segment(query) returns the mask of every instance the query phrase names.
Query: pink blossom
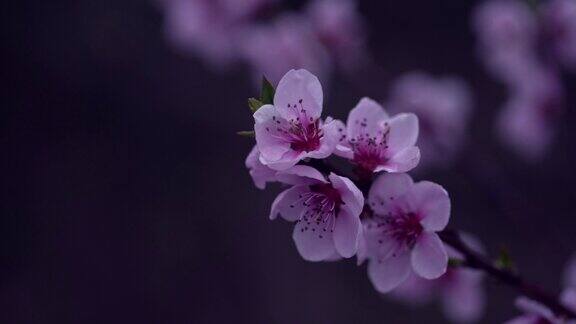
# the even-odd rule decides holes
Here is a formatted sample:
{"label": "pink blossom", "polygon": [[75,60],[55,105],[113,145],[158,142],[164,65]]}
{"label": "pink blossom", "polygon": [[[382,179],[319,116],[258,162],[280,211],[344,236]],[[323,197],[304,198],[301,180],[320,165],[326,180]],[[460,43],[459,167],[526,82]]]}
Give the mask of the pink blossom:
{"label": "pink blossom", "polygon": [[394,112],[411,112],[418,116],[420,131],[418,145],[422,152],[421,164],[430,165],[448,165],[464,142],[467,126],[471,111],[471,94],[465,83],[460,79],[448,77],[440,78],[434,78],[426,74],[418,72],[411,72],[400,77],[393,85],[387,107]]}
{"label": "pink blossom", "polygon": [[254,79],[259,82],[263,75],[275,84],[289,69],[306,69],[323,79],[327,79],[331,71],[331,62],[327,52],[317,39],[306,17],[293,14],[278,17],[274,22],[267,25],[254,25],[244,30],[240,39],[240,50],[241,54],[251,67],[253,71]]}
{"label": "pink blossom", "polygon": [[[483,274],[479,271],[467,268],[448,268],[445,274],[435,280],[425,280],[411,273],[407,280],[390,293],[390,297],[412,305],[420,305],[429,302],[433,299],[438,299],[447,318],[451,321],[457,323],[464,323],[477,322],[482,315],[485,305],[485,293],[482,286]],[[462,238],[470,247],[478,252],[483,251],[480,243],[474,238],[468,235],[463,235]],[[445,245],[448,255],[451,259],[462,260],[463,258],[461,254],[449,246]]]}
{"label": "pink blossom", "polygon": [[565,66],[572,69],[576,69],[576,1],[572,0],[553,0],[542,3],[542,11],[544,30],[545,36],[551,47],[557,60]]}
{"label": "pink blossom", "polygon": [[523,74],[523,81],[518,83],[512,91],[511,96],[500,114],[498,122],[498,129],[500,137],[503,142],[522,156],[530,160],[535,161],[543,157],[553,138],[555,131],[555,122],[563,109],[563,90],[557,75],[554,71],[538,68],[527,68]]}
{"label": "pink blossom", "polygon": [[249,154],[246,159],[245,164],[248,169],[251,176],[256,187],[260,189],[265,189],[267,181],[268,182],[276,181],[276,173],[278,172],[268,167],[260,162],[260,153],[255,145]]}
{"label": "pink blossom", "polygon": [[317,37],[334,58],[339,65],[346,70],[352,70],[359,64],[362,59],[365,45],[365,32],[362,18],[357,10],[355,1],[351,0],[313,0],[307,9],[307,13]]}
{"label": "pink blossom", "polygon": [[420,151],[415,145],[418,135],[418,118],[414,114],[404,113],[389,117],[380,104],[368,98],[362,98],[349,114],[345,131],[343,126],[339,121],[340,142],[335,153],[343,157],[350,159],[361,168],[370,172],[386,171],[391,172],[405,172],[411,170],[418,164],[420,157]]}
{"label": "pink blossom", "polygon": [[414,183],[409,175],[401,173],[386,173],[377,178],[369,192],[368,204],[371,208],[373,215],[364,221],[364,239],[359,250],[359,263],[368,258],[368,275],[376,290],[382,293],[386,293],[394,289],[406,280],[412,271],[417,275],[426,279],[437,279],[447,271],[448,256],[445,247],[436,232],[443,230],[449,221],[450,213],[450,200],[446,191],[440,186],[434,183],[425,181]]}
{"label": "pink blossom", "polygon": [[169,41],[178,49],[184,52],[191,52],[201,56],[215,67],[222,67],[237,59],[237,42],[238,34],[257,11],[275,0],[248,0],[244,1],[230,0],[160,0],[160,4],[164,7],[165,17],[165,28]]}
{"label": "pink blossom", "polygon": [[260,153],[260,162],[275,170],[286,170],[305,158],[321,159],[330,156],[338,143],[338,123],[330,118],[323,122],[320,117],[322,111],[323,95],[322,88],[318,78],[306,70],[290,70],[279,82],[273,101],[274,105],[264,105],[254,113],[256,142]]}
{"label": "pink blossom", "polygon": [[270,219],[274,219],[279,215],[287,221],[296,222],[293,233],[293,238],[298,251],[305,260],[312,261],[327,261],[336,259],[340,257],[348,258],[355,255],[362,228],[359,217],[364,204],[364,197],[358,188],[349,179],[332,173],[326,178],[314,168],[302,165],[297,165],[279,175],[280,181],[293,184],[291,188],[280,193],[273,203],[271,208]]}

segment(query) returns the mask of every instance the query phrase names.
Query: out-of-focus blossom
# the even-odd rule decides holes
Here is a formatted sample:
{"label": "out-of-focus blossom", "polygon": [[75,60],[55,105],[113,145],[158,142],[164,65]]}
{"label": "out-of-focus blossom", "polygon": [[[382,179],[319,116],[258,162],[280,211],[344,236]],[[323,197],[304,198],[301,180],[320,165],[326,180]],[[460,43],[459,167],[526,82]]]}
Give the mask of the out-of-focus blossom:
{"label": "out-of-focus blossom", "polygon": [[536,59],[533,52],[536,45],[538,33],[538,21],[525,2],[517,0],[492,0],[483,3],[474,12],[473,25],[479,40],[479,54],[490,73],[495,77],[508,84],[518,81],[518,71],[528,64],[532,64]]}
{"label": "out-of-focus blossom", "polygon": [[318,76],[323,80],[328,78],[331,72],[332,64],[330,57],[325,49],[318,41],[309,23],[304,16],[293,14],[278,17],[274,23],[254,25],[244,30],[240,38],[239,47],[241,54],[252,68],[255,80],[261,81],[262,74],[275,84],[289,69],[306,69]]}
{"label": "out-of-focus blossom", "polygon": [[543,157],[555,134],[555,123],[563,109],[563,90],[557,75],[552,71],[541,69],[526,69],[522,82],[512,91],[511,95],[500,114],[498,122],[498,129],[502,142],[527,159],[534,161]]}
{"label": "out-of-focus blossom", "polygon": [[543,2],[542,7],[543,24],[545,41],[549,42],[555,57],[559,62],[568,68],[576,69],[576,0],[553,0],[551,1]]}
{"label": "out-of-focus blossom", "polygon": [[[445,274],[435,280],[425,280],[411,273],[408,279],[390,293],[390,297],[412,305],[420,305],[429,302],[434,299],[439,299],[444,313],[449,320],[456,323],[466,323],[477,322],[481,317],[483,313],[485,305],[485,294],[482,284],[483,274],[477,270],[466,268],[448,268]],[[483,250],[478,240],[468,235],[466,235],[461,238],[474,250],[480,253]],[[463,260],[462,255],[451,247],[446,245],[445,247],[450,258],[458,260]]]}
{"label": "out-of-focus blossom", "polygon": [[318,159],[327,157],[332,154],[339,140],[338,127],[339,123],[329,118],[323,123],[320,117],[322,111],[323,97],[322,88],[318,78],[306,70],[290,70],[279,82],[273,101],[274,105],[264,105],[254,113],[255,125],[255,135],[261,163],[275,170],[286,170],[305,158],[313,158]]}
{"label": "out-of-focus blossom", "polygon": [[465,83],[461,79],[447,77],[443,78],[434,78],[421,72],[413,72],[400,77],[393,85],[387,107],[391,112],[411,112],[418,116],[420,131],[418,145],[422,152],[421,165],[427,166],[432,165],[448,165],[462,145],[465,138],[469,118],[471,111],[471,94]]}
{"label": "out-of-focus blossom", "polygon": [[361,168],[369,172],[379,172],[384,170],[390,172],[406,172],[412,169],[417,165],[420,158],[420,151],[415,145],[418,135],[418,118],[413,114],[402,113],[391,118],[378,103],[368,98],[362,98],[356,106],[349,114],[345,132],[342,124],[339,128],[341,141],[334,154],[350,159]]}
{"label": "out-of-focus blossom", "polygon": [[[506,322],[505,324],[536,324],[540,323],[563,324],[576,324],[576,319],[572,319],[568,320],[555,314],[547,307],[538,302],[525,297],[519,297],[516,301],[516,305],[524,314]],[[560,297],[560,301],[562,305],[576,313],[576,257],[573,257],[566,266],[564,282],[565,288]]]}
{"label": "out-of-focus blossom", "polygon": [[307,10],[307,14],[318,39],[324,46],[340,67],[348,71],[353,70],[362,61],[365,49],[365,32],[362,18],[357,10],[355,1],[351,0],[313,0]]}
{"label": "out-of-focus blossom", "polygon": [[443,230],[449,221],[450,213],[450,200],[446,191],[440,186],[434,183],[425,181],[414,183],[409,175],[400,173],[387,173],[376,179],[369,192],[368,204],[371,208],[373,215],[364,221],[364,234],[358,254],[359,263],[368,258],[368,275],[376,290],[382,293],[389,292],[405,281],[412,271],[417,275],[426,279],[437,279],[447,271],[448,256],[444,246],[436,232]]}
{"label": "out-of-focus blossom", "polygon": [[177,49],[199,55],[204,59],[209,62],[216,68],[220,68],[237,59],[237,45],[239,33],[258,11],[276,0],[248,0],[244,1],[230,0],[159,0],[160,4],[163,8],[165,13],[165,29],[168,39]]}
{"label": "out-of-focus blossom", "polygon": [[252,150],[247,157],[245,163],[246,167],[249,169],[249,173],[251,176],[256,187],[260,189],[265,189],[267,182],[271,182],[276,180],[276,175],[277,171],[274,170],[265,165],[260,162],[260,154],[256,146]]}
{"label": "out-of-focus blossom", "polygon": [[340,257],[349,258],[356,254],[358,243],[362,229],[359,217],[364,204],[364,197],[358,188],[347,178],[332,174],[326,179],[322,174],[312,167],[301,165],[297,165],[282,173],[280,181],[293,184],[293,187],[279,194],[272,205],[270,218],[274,219],[279,215],[287,221],[296,222],[293,233],[293,238],[298,251],[305,260],[312,261],[330,261]]}

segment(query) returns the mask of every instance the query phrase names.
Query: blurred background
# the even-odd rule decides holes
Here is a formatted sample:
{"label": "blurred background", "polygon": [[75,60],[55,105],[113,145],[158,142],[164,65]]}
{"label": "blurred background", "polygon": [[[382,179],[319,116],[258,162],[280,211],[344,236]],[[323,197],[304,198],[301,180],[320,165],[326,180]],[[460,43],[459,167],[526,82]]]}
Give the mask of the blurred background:
{"label": "blurred background", "polygon": [[[365,266],[357,267],[354,259],[335,263],[308,263],[298,255],[291,238],[292,226],[282,220],[268,221],[269,206],[281,188],[275,184],[262,191],[255,188],[243,162],[255,141],[236,135],[236,131],[252,129],[253,120],[245,99],[258,95],[256,63],[242,57],[232,64],[210,61],[193,50],[185,50],[170,37],[168,0],[37,1],[25,0],[6,5],[1,14],[4,33],[4,86],[0,138],[2,144],[0,238],[0,321],[6,323],[219,323],[230,321],[245,323],[445,323],[446,319],[435,302],[417,308],[378,294],[367,279]],[[556,293],[560,291],[563,265],[576,250],[576,148],[576,74],[565,68],[553,69],[563,92],[563,114],[550,126],[555,136],[537,158],[526,158],[499,140],[497,121],[511,91],[488,71],[479,56],[478,38],[473,29],[473,11],[481,2],[453,0],[357,1],[356,10],[362,22],[361,66],[333,68],[321,77],[324,88],[324,114],[345,120],[348,112],[363,95],[386,103],[396,80],[407,72],[420,71],[435,76],[455,76],[468,85],[471,107],[461,147],[449,164],[417,170],[413,177],[438,182],[449,190],[453,206],[451,226],[475,234],[493,256],[506,245],[519,270],[527,277]],[[499,323],[519,313],[513,306],[515,292],[488,279],[485,283],[487,302],[481,323]],[[268,24],[281,11],[302,12],[309,1],[292,1],[268,7],[257,17]],[[320,65],[339,66],[327,57],[320,57]],[[235,47],[223,53],[241,52]],[[276,39],[269,39],[271,51]]]}

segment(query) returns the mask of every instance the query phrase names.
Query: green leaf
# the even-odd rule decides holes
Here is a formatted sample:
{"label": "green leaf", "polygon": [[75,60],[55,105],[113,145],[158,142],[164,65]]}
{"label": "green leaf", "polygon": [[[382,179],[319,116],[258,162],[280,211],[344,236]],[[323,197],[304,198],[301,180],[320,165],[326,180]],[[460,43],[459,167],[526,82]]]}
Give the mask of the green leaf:
{"label": "green leaf", "polygon": [[255,98],[249,98],[248,101],[248,105],[250,109],[253,113],[257,111],[262,105],[263,107],[263,103],[259,100]]}
{"label": "green leaf", "polygon": [[460,259],[453,258],[449,258],[448,265],[450,267],[459,267],[463,265],[464,261]]}
{"label": "green leaf", "polygon": [[514,270],[514,263],[510,255],[508,248],[504,247],[501,247],[500,252],[497,259],[496,260],[495,264],[497,268],[509,270]]}
{"label": "green leaf", "polygon": [[253,131],[238,131],[237,134],[244,137],[255,137],[255,132]]}
{"label": "green leaf", "polygon": [[262,86],[261,91],[260,100],[262,104],[272,104],[275,92],[274,86],[263,76],[262,82]]}

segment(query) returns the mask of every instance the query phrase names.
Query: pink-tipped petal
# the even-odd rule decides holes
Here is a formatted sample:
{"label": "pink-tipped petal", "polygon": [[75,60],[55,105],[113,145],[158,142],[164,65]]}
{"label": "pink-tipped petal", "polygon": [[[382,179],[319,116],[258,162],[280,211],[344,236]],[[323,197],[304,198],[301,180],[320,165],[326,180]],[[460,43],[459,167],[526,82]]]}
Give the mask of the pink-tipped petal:
{"label": "pink-tipped petal", "polygon": [[322,261],[332,257],[336,252],[333,239],[333,233],[321,223],[319,225],[315,222],[300,221],[295,226],[293,233],[293,239],[298,251],[303,258],[308,261]]}
{"label": "pink-tipped petal", "polygon": [[272,221],[279,215],[283,218],[288,221],[294,221],[298,220],[307,207],[303,204],[299,196],[304,193],[309,191],[308,186],[295,186],[282,192],[278,195],[272,204],[271,211],[269,217]]}
{"label": "pink-tipped petal", "polygon": [[350,179],[331,173],[328,177],[334,188],[337,189],[341,196],[343,202],[350,213],[356,217],[361,213],[364,205],[364,197],[362,193],[358,188]]}
{"label": "pink-tipped petal", "polygon": [[386,293],[391,291],[405,281],[410,273],[410,260],[409,253],[404,253],[393,257],[391,257],[381,261],[376,259],[370,261],[368,265],[368,276],[377,291],[381,293]]}
{"label": "pink-tipped petal", "polygon": [[416,243],[411,254],[411,261],[414,272],[423,278],[428,279],[437,279],[446,272],[448,261],[448,257],[446,251],[442,242],[436,233],[428,232],[423,232]]}
{"label": "pink-tipped petal", "polygon": [[361,225],[359,217],[357,215],[353,215],[344,205],[335,220],[334,234],[334,243],[337,251],[343,258],[349,258],[356,254],[358,247],[358,243],[361,233]]}
{"label": "pink-tipped petal", "polygon": [[389,117],[382,106],[373,100],[365,97],[361,99],[355,107],[350,111],[347,122],[347,134],[348,138],[356,138],[360,136],[366,137],[366,133],[370,137],[376,136],[382,128],[381,123]]}
{"label": "pink-tipped petal", "polygon": [[396,154],[405,149],[415,145],[419,132],[418,119],[416,115],[411,113],[402,113],[393,117],[386,122],[390,129],[390,133],[388,137],[388,143],[389,149],[392,154]]}
{"label": "pink-tipped petal", "polygon": [[448,194],[444,188],[437,184],[427,181],[422,181],[415,184],[409,194],[411,203],[422,218],[421,223],[425,230],[432,231],[439,231],[444,229],[448,223],[450,216],[451,204]]}
{"label": "pink-tipped petal", "polygon": [[388,173],[380,176],[375,180],[370,189],[368,196],[368,203],[375,213],[383,215],[387,213],[396,200],[408,192],[413,184],[413,180],[409,175],[402,173]]}
{"label": "pink-tipped petal", "polygon": [[419,164],[421,155],[418,147],[413,146],[407,148],[400,151],[394,155],[387,161],[385,165],[378,166],[375,170],[375,172],[384,171],[390,172],[397,173],[407,172],[413,169]]}
{"label": "pink-tipped petal", "polygon": [[274,97],[274,105],[285,119],[290,120],[303,119],[304,116],[306,120],[301,121],[306,122],[311,118],[315,120],[321,115],[323,99],[323,92],[320,82],[317,77],[312,74],[308,71],[303,69],[291,70],[286,73],[279,82]]}

